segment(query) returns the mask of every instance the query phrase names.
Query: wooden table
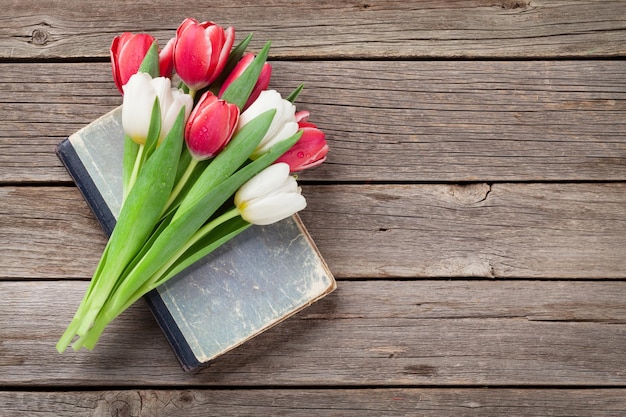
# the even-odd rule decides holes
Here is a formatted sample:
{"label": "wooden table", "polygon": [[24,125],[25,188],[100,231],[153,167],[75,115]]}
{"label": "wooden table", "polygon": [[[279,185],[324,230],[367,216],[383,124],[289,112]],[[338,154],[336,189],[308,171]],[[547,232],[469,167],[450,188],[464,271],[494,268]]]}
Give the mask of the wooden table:
{"label": "wooden table", "polygon": [[[625,1],[320,1],[311,2],[151,1],[4,0],[0,29],[0,416],[255,416],[259,415],[390,416],[623,416],[626,409],[626,20]],[[240,38],[253,31],[252,51],[272,39],[273,87],[286,94],[303,80],[307,86],[298,103],[327,134],[332,149],[326,165],[300,175],[309,206],[301,215],[338,281],[338,290],[294,317],[222,357],[200,372],[184,374],[145,304],[139,302],[109,328],[95,352],[57,354],[53,346],[70,319],[105,244],[104,234],[53,151],[63,138],[122,103],[109,73],[108,50],[112,37],[124,31],[148,31],[165,43],[185,16],[236,26]]]}

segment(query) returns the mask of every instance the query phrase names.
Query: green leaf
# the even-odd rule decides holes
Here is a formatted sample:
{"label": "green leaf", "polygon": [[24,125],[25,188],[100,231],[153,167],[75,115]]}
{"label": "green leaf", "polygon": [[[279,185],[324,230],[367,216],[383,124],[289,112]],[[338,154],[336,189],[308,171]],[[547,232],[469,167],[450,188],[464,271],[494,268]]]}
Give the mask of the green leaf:
{"label": "green leaf", "polygon": [[[121,279],[118,280],[118,284],[122,282],[122,281],[132,270],[148,251],[154,242],[167,227],[171,222],[173,216],[173,212],[172,214],[165,216],[157,225],[154,229],[149,238],[144,244],[143,246],[133,259],[127,265],[123,272],[120,276]],[[116,285],[113,289],[113,291],[116,290],[119,285]]]}
{"label": "green leaf", "polygon": [[247,161],[250,154],[254,151],[269,128],[275,114],[275,110],[273,109],[263,113],[242,127],[233,137],[224,149],[213,159],[182,200],[174,218],[175,219],[179,217],[191,207],[201,200],[204,195],[221,182],[227,178]]}
{"label": "green leaf", "polygon": [[[158,97],[154,102],[151,114],[151,119],[145,145],[138,145],[136,150],[129,144],[125,143],[124,166],[124,176],[129,175],[128,178],[123,177],[123,202],[125,202],[128,194],[134,185],[141,170],[145,162],[153,152],[157,145],[161,127],[160,107]],[[134,160],[131,168],[131,156],[134,152]],[[126,155],[126,146],[128,145],[129,156]],[[126,173],[127,168],[131,172],[128,174]]]}
{"label": "green leaf", "polygon": [[113,263],[120,263],[125,266],[141,247],[147,239],[160,218],[160,211],[167,200],[173,184],[178,162],[178,156],[181,152],[184,127],[184,109],[183,108],[169,133],[161,145],[146,162],[128,196],[127,201],[123,206],[111,237],[110,257],[114,259]]}
{"label": "green leaf", "polygon": [[[196,161],[197,165],[195,167],[193,171],[184,185],[181,191],[173,200],[166,210],[162,217],[165,217],[169,215],[173,215],[174,213],[179,207],[182,201],[187,195],[194,185],[198,179],[202,174],[211,161],[209,160],[205,160],[201,161]],[[178,184],[178,178],[177,181]]]}
{"label": "green leaf", "polygon": [[137,72],[144,72],[149,74],[153,78],[159,77],[160,75],[159,57],[158,46],[157,42],[155,41],[148,50]]}
{"label": "green leaf", "polygon": [[184,146],[183,147],[179,160],[178,166],[175,183],[178,182],[184,173],[192,158],[191,154],[188,148],[189,147]]}
{"label": "green leaf", "polygon": [[241,59],[250,42],[254,35],[251,33],[234,48],[229,55],[227,62],[223,70],[217,79],[211,84],[210,90],[213,94],[217,95],[222,85],[228,76],[232,71]]}
{"label": "green leaf", "polygon": [[159,276],[152,276],[169,262],[173,256],[181,249],[198,230],[218,209],[226,201],[248,180],[271,164],[295,144],[303,132],[298,132],[291,137],[275,145],[265,154],[242,168],[207,192],[198,202],[180,216],[173,219],[169,226],[165,228],[142,259],[128,275],[105,308],[112,315],[119,314],[119,310],[126,305],[129,298],[134,296],[136,292],[148,281],[159,281]]}
{"label": "green leaf", "polygon": [[302,91],[304,87],[304,84],[300,84],[286,99],[292,103],[294,103],[297,98]]}
{"label": "green leaf", "polygon": [[153,284],[151,289],[161,284],[181,272],[219,247],[245,230],[252,225],[239,216],[224,223],[217,227],[189,248],[172,266],[163,277]]}
{"label": "green leaf", "polygon": [[267,42],[263,48],[248,67],[244,71],[237,79],[233,81],[222,95],[221,98],[236,105],[237,105],[241,110],[246,103],[258,79],[269,54],[270,46],[270,42]]}
{"label": "green leaf", "polygon": [[83,297],[79,306],[76,311],[72,320],[66,329],[64,333],[57,343],[56,348],[59,353],[63,353],[67,348],[76,334],[77,331],[82,322],[82,318],[89,305],[90,298],[97,283],[101,272],[107,259],[108,250],[110,246],[109,240],[100,259],[92,280],[90,281],[89,286]]}
{"label": "green leaf", "polygon": [[[172,188],[183,141],[184,121],[184,109],[182,109],[171,130],[161,145],[146,162],[122,207],[117,223],[110,238],[110,245],[108,249],[107,260],[99,276],[87,311],[77,332],[80,337],[84,335],[106,301],[128,263],[133,259],[149,238],[151,233],[159,220],[164,205],[168,198]],[[74,348],[80,348],[80,342]]]}
{"label": "green leaf", "polygon": [[125,135],[124,143],[123,160],[123,169],[122,176],[123,190],[123,194],[125,197],[128,193],[130,187],[130,183],[133,169],[139,148],[139,144],[135,142],[127,135]]}
{"label": "green leaf", "polygon": [[149,158],[157,147],[158,143],[158,139],[160,134],[161,128],[161,116],[160,103],[158,97],[157,97],[154,102],[151,114],[151,118],[150,125],[147,136],[144,151],[142,155],[142,161],[140,167],[141,168],[146,160]]}
{"label": "green leaf", "polygon": [[237,64],[239,62],[253,37],[251,32],[247,37],[240,42],[231,52],[228,59],[227,63],[222,74],[226,77],[227,77]]}

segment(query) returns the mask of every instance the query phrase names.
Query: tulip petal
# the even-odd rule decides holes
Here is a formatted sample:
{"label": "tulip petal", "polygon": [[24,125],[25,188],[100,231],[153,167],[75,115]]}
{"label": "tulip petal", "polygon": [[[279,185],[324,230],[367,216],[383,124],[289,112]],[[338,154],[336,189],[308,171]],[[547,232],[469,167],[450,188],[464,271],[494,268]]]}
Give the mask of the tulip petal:
{"label": "tulip petal", "polygon": [[150,48],[155,41],[155,38],[147,34],[135,34],[126,32],[113,39],[110,49],[111,62],[114,81],[119,91],[123,93],[123,85],[127,83],[131,76],[138,72],[139,68]]}
{"label": "tulip petal", "polygon": [[258,225],[268,225],[284,219],[302,210],[306,207],[306,199],[300,194],[286,193],[272,195],[257,201],[251,202],[241,214],[243,219],[251,223]]}
{"label": "tulip petal", "polygon": [[212,22],[205,22],[199,23],[193,19],[186,19],[179,27],[177,31],[177,38],[174,50],[174,66],[179,76],[190,89],[196,91],[205,87],[215,80],[225,65],[234,40],[234,30],[230,28],[226,30]]}
{"label": "tulip petal", "polygon": [[241,202],[256,199],[282,186],[289,173],[289,166],[286,164],[278,163],[270,166],[254,177],[241,187],[235,196],[235,203],[237,206]]}
{"label": "tulip petal", "polygon": [[206,92],[201,98],[189,118],[185,133],[185,139],[189,150],[196,160],[204,160],[212,157],[222,150],[232,137],[239,113],[238,108],[234,105],[218,99],[210,92]]}
{"label": "tulip petal", "polygon": [[154,101],[157,98],[156,93],[151,86],[151,78],[148,74],[142,73],[137,73],[130,78],[127,84],[123,86],[124,94],[122,113],[122,123],[125,134],[132,138],[136,142],[141,144],[145,143],[150,124],[151,114]]}
{"label": "tulip petal", "polygon": [[309,127],[301,129],[303,133],[299,141],[277,161],[288,163],[291,168],[291,172],[297,172],[317,166],[323,163],[329,150],[324,134],[320,129]]}
{"label": "tulip petal", "polygon": [[305,208],[306,202],[294,177],[289,175],[289,165],[282,163],[276,163],[262,171],[239,188],[235,195],[234,202],[242,218],[251,223],[259,225],[267,225],[283,219]]}
{"label": "tulip petal", "polygon": [[170,78],[172,76],[173,68],[173,55],[176,38],[173,38],[168,41],[166,45],[159,54],[159,68],[161,76]]}
{"label": "tulip petal", "polygon": [[280,142],[294,135],[298,131],[298,127],[297,123],[293,122],[289,122],[280,127],[280,130],[272,135],[266,134],[257,148],[250,157],[251,159],[255,159],[267,152],[271,147]]}

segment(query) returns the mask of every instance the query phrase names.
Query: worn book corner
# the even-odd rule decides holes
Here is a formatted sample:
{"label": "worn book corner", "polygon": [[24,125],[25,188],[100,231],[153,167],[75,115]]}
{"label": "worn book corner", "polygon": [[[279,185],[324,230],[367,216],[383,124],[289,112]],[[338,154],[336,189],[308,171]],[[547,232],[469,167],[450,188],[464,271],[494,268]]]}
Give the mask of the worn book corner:
{"label": "worn book corner", "polygon": [[[187,371],[194,370],[211,360],[241,344],[325,296],[336,288],[335,280],[299,218],[295,216],[269,226],[253,226],[191,267],[150,293],[145,298],[182,366]],[[121,125],[121,108],[117,108],[77,132],[59,144],[57,153],[107,234],[111,235],[121,204],[121,177],[123,154],[123,131]]]}

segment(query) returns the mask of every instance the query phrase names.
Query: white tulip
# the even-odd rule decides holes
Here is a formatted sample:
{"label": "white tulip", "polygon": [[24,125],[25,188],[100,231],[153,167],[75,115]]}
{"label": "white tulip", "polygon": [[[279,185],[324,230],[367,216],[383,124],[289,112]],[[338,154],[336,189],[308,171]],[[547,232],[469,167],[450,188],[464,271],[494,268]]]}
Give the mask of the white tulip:
{"label": "white tulip", "polygon": [[250,223],[257,225],[268,225],[279,221],[292,215],[306,207],[306,201],[294,177],[290,175],[289,165],[285,163],[278,163],[268,167],[244,184],[235,195],[234,202],[242,218]]}
{"label": "white tulip", "polygon": [[178,115],[183,107],[185,108],[185,116],[184,120],[186,121],[192,111],[193,103],[193,98],[188,94],[177,88],[171,88],[171,79],[163,77],[153,78],[151,83],[156,92],[159,99],[161,114],[161,128],[158,141],[160,143],[167,135],[175,122]]}
{"label": "white tulip", "polygon": [[258,146],[249,158],[256,159],[268,151],[271,147],[295,134],[298,130],[298,125],[295,115],[296,107],[290,102],[282,98],[280,94],[274,90],[266,90],[261,92],[259,96],[240,116],[238,128],[239,129],[252,120],[261,114],[271,109],[275,109],[276,113],[268,130]]}
{"label": "white tulip", "polygon": [[124,132],[136,142],[140,144],[145,144],[149,128],[154,100],[158,97],[161,114],[161,128],[158,141],[161,142],[171,129],[181,109],[185,107],[185,121],[188,117],[193,107],[193,100],[191,96],[176,88],[171,88],[171,79],[162,77],[152,79],[148,73],[135,73],[129,80],[127,84],[123,86],[124,94],[122,113],[122,123]]}
{"label": "white tulip", "polygon": [[122,123],[124,132],[134,141],[140,144],[145,144],[150,125],[152,108],[157,95],[151,84],[152,79],[148,73],[138,73],[133,75],[123,87],[124,92],[122,114]]}

